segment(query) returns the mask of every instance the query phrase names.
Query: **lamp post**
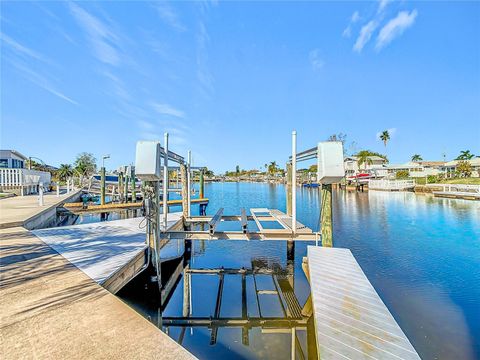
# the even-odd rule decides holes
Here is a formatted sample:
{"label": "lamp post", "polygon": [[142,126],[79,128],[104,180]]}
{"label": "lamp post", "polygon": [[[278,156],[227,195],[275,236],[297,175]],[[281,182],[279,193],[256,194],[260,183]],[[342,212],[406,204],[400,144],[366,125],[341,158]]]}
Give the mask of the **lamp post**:
{"label": "lamp post", "polygon": [[105,203],[105,190],[106,192],[105,183],[105,160],[110,158],[110,155],[106,155],[102,156],[101,178],[101,205],[104,205]]}

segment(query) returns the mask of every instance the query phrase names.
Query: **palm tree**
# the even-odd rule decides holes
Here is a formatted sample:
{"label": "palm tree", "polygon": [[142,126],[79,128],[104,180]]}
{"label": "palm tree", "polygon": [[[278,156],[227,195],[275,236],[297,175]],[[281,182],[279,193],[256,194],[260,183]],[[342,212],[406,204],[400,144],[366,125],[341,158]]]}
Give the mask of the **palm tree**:
{"label": "palm tree", "polygon": [[415,154],[411,157],[411,161],[414,162],[422,161],[423,160],[421,156],[419,154]]}
{"label": "palm tree", "polygon": [[364,164],[364,168],[366,171],[367,164],[372,164],[372,160],[370,157],[372,156],[372,152],[371,152],[367,150],[363,150],[356,154],[358,166],[362,166],[360,165]]}
{"label": "palm tree", "polygon": [[473,158],[474,158],[475,155],[470,152],[470,150],[464,150],[466,151],[461,151],[460,154],[455,160],[469,160]]}
{"label": "palm tree", "polygon": [[277,165],[275,161],[274,161],[269,164],[271,165],[268,165],[268,172],[270,175],[274,175],[277,171]]}
{"label": "palm tree", "polygon": [[381,133],[380,138],[383,142],[386,148],[387,143],[390,139],[390,135],[388,131],[389,130],[386,130]]}
{"label": "palm tree", "polygon": [[61,164],[59,168],[56,173],[57,176],[59,180],[64,181],[73,175],[73,169],[71,165],[67,164]]}

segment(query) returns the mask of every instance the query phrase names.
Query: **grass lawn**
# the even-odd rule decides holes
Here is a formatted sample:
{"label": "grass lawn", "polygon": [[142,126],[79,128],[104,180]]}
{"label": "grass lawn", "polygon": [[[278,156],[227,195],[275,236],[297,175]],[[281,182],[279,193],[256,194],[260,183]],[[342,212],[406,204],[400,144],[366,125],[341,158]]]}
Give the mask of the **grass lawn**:
{"label": "grass lawn", "polygon": [[[434,183],[460,184],[480,185],[480,178],[455,178],[453,179],[440,179]],[[423,176],[422,178],[414,178],[417,185],[425,185],[426,180]]]}
{"label": "grass lawn", "polygon": [[456,178],[454,179],[445,179],[438,182],[444,183],[457,184],[463,184],[480,185],[480,178]]}

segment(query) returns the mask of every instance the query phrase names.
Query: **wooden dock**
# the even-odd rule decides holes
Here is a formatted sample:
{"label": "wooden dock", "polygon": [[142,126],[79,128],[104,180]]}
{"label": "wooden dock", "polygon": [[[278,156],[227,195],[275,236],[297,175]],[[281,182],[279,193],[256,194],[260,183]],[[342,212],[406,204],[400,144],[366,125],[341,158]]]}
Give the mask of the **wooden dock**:
{"label": "wooden dock", "polygon": [[[75,214],[92,213],[108,212],[113,211],[134,209],[138,209],[142,208],[143,204],[140,200],[140,202],[118,203],[110,203],[103,205],[88,205],[84,207],[82,202],[68,203],[64,204],[64,208]],[[210,202],[208,198],[197,198],[195,199],[191,199],[191,204],[206,205]],[[172,206],[182,206],[182,200],[169,200],[167,203],[169,207]]]}
{"label": "wooden dock", "polygon": [[[141,270],[145,263],[146,239],[145,223],[144,218],[129,219],[77,225],[36,230],[32,231],[39,238],[96,282],[114,294],[127,283]],[[182,213],[168,213],[168,229],[182,221]]]}
{"label": "wooden dock", "polygon": [[316,335],[319,358],[324,359],[383,359],[387,360],[412,359],[421,359],[365,275],[350,251],[345,249],[308,246],[308,269],[312,295]]}
{"label": "wooden dock", "polygon": [[428,187],[435,188],[441,188],[441,191],[432,191],[434,197],[438,197],[458,199],[473,200],[480,200],[480,185],[456,184],[429,184]]}

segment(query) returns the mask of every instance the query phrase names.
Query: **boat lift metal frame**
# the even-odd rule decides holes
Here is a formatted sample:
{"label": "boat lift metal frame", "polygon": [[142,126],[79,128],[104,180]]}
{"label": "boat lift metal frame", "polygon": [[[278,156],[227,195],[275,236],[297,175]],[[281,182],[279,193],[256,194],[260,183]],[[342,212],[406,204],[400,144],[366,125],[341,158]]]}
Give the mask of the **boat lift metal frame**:
{"label": "boat lift metal frame", "polygon": [[[184,270],[183,316],[175,317],[162,317],[162,324],[169,334],[169,326],[182,327],[178,342],[182,345],[186,327],[206,327],[211,329],[210,345],[216,345],[219,327],[242,327],[242,345],[249,346],[249,330],[254,327],[260,327],[264,333],[292,333],[292,359],[295,359],[297,351],[301,359],[306,359],[296,332],[297,329],[307,330],[309,318],[313,315],[308,309],[310,305],[308,299],[302,308],[295,295],[292,285],[287,278],[294,274],[276,274],[273,269],[263,268],[219,268],[207,269],[203,268],[192,269],[187,265]],[[192,317],[192,274],[218,276],[219,279],[213,317]],[[221,312],[225,275],[242,275],[242,317],[222,317]],[[262,314],[260,296],[273,296],[277,297],[284,317],[267,317]],[[258,316],[249,317],[248,314],[246,282],[247,276],[252,276],[253,280]],[[256,278],[257,275],[270,275],[272,280],[275,290],[258,290]]]}

